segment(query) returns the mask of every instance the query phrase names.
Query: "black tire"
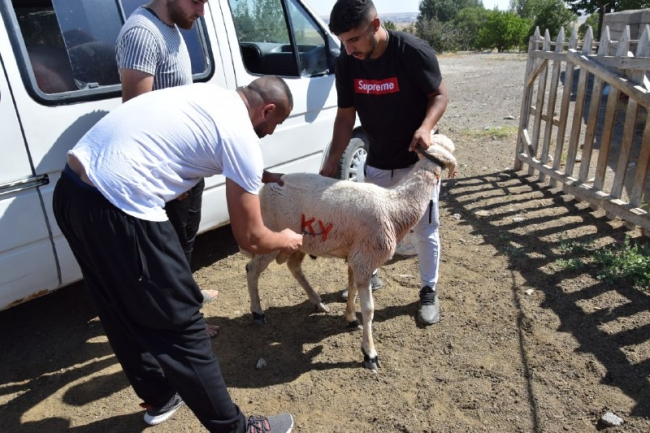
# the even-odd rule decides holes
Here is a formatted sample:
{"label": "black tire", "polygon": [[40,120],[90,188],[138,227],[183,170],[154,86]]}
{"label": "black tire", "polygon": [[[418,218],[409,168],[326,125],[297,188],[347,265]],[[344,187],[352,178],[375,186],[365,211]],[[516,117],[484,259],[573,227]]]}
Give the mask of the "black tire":
{"label": "black tire", "polygon": [[357,181],[358,175],[363,172],[368,151],[368,144],[364,137],[353,137],[350,141],[338,164],[337,174],[337,178],[345,180]]}

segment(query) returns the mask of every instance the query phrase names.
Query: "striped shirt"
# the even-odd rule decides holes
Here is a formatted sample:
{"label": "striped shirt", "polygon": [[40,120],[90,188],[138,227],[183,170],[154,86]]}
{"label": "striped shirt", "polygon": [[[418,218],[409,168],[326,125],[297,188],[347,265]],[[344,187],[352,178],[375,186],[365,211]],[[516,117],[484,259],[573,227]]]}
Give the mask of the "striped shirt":
{"label": "striped shirt", "polygon": [[154,78],[153,90],[190,84],[192,83],[192,73],[190,56],[186,45],[178,27],[165,24],[154,13],[140,6],[131,15],[122,27],[117,39],[116,50],[116,59],[120,69],[132,69],[151,74]]}

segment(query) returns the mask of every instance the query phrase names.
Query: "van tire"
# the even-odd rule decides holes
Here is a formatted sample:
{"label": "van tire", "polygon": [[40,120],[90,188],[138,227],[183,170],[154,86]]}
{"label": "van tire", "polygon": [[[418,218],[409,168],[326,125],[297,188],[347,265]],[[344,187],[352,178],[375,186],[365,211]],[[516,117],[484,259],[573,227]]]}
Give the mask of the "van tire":
{"label": "van tire", "polygon": [[366,137],[353,137],[350,141],[338,164],[337,174],[337,178],[345,180],[357,181],[360,173],[361,179],[363,179],[363,172],[368,151],[368,143]]}

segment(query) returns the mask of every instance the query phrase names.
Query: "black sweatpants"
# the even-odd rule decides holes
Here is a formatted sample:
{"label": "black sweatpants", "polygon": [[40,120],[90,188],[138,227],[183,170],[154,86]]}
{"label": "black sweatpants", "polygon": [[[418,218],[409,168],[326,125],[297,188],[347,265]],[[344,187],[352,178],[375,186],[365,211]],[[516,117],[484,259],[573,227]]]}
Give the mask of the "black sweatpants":
{"label": "black sweatpants", "polygon": [[145,403],[155,406],[163,406],[177,391],[205,427],[212,432],[244,432],[246,418],[231,400],[207,334],[205,320],[199,311],[203,297],[193,278],[177,236],[170,222],[152,222],[134,218],[117,209],[94,188],[84,183],[67,167],[55,188],[53,206],[56,219],[81,268],[86,285],[113,350],[135,392]]}
{"label": "black sweatpants", "polygon": [[188,263],[191,264],[191,258],[194,244],[199,228],[201,216],[202,196],[205,185],[204,179],[201,179],[188,193],[186,197],[181,200],[176,199],[166,203],[165,209],[166,213],[176,232]]}

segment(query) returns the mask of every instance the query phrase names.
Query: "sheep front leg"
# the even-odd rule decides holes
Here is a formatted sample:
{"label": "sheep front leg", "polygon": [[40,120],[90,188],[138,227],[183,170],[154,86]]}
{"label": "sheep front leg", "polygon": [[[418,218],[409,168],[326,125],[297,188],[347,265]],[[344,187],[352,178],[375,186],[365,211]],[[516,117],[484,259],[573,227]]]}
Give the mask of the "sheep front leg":
{"label": "sheep front leg", "polygon": [[314,290],[307,280],[302,270],[301,265],[305,256],[305,254],[299,251],[291,255],[288,260],[287,265],[291,273],[301,286],[306,293],[310,301],[315,307],[316,311],[327,312],[331,312],[328,306],[322,302],[320,295]]}
{"label": "sheep front leg", "polygon": [[261,305],[259,294],[259,278],[261,274],[268,266],[274,258],[277,253],[270,253],[272,254],[260,255],[256,255],[250,260],[246,266],[247,282],[250,300],[250,310],[253,316],[253,321],[257,324],[262,325],[266,323],[265,315]]}
{"label": "sheep front leg", "polygon": [[361,306],[363,325],[363,334],[362,351],[364,355],[364,367],[375,371],[381,366],[379,360],[374,344],[374,341],[372,335],[372,324],[374,316],[374,301],[370,285],[370,278],[364,283],[357,285]]}

